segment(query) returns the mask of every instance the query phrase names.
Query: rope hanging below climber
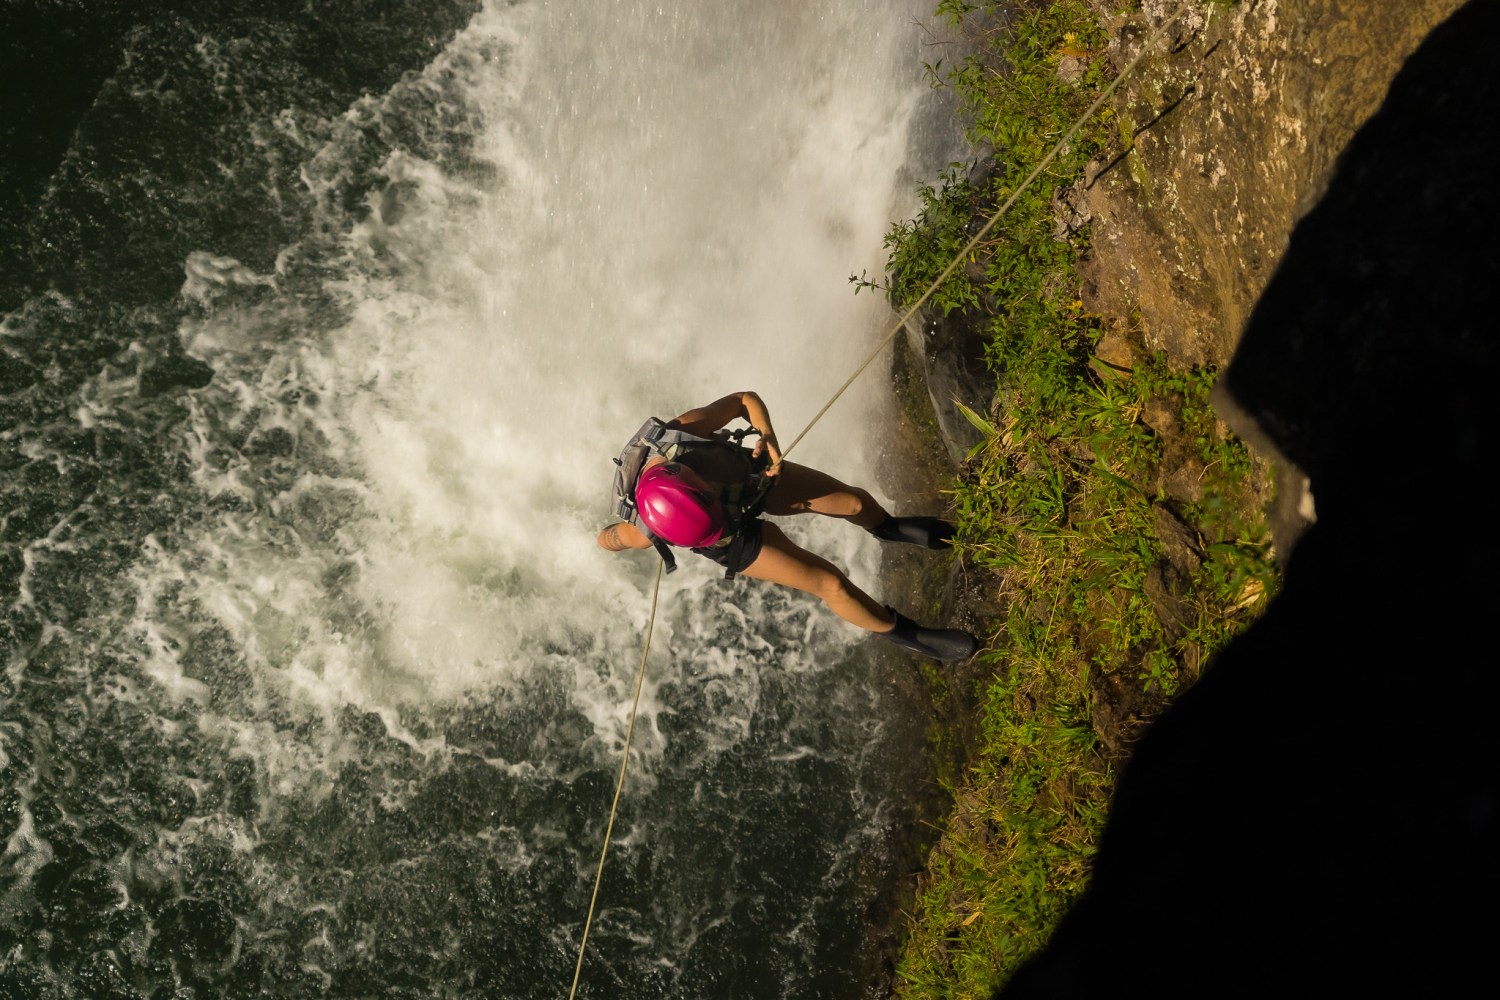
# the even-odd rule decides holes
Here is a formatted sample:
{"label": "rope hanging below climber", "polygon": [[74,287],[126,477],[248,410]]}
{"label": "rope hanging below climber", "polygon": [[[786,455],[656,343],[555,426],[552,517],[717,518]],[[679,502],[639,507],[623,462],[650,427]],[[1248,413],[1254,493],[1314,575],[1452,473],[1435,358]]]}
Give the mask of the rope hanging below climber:
{"label": "rope hanging below climber", "polygon": [[[759,515],[817,513],[850,521],[884,541],[906,542],[936,549],[952,546],[952,525],[938,518],[893,518],[867,492],[809,468],[785,462],[785,455],[791,452],[985,238],[1027,190],[1176,23],[1193,0],[1183,0],[1142,44],[1139,50],[917,299],[909,304],[882,339],[784,450],[780,448],[763,402],[753,391],[734,393],[668,421],[650,420],[666,433],[647,443],[633,438],[617,463],[614,513],[622,519],[601,530],[597,543],[609,550],[656,548],[668,573],[676,566],[669,546],[681,544],[725,567],[727,579],[742,574],[817,594],[838,616],[917,654],[945,661],[970,658],[979,645],[974,637],[957,629],[927,629],[873,600],[830,563],[790,542],[776,525],[760,521]],[[657,573],[616,789],[582,937],[569,1000],[576,996],[586,945],[625,774],[656,609],[662,571]],[[715,459],[701,452],[706,472],[685,459],[690,438],[747,452],[751,466],[736,474],[723,464],[744,460],[720,449]],[[759,439],[752,450],[715,435],[736,418],[745,419]],[[622,474],[630,450],[644,445],[639,464]],[[668,466],[647,479],[646,472]]]}

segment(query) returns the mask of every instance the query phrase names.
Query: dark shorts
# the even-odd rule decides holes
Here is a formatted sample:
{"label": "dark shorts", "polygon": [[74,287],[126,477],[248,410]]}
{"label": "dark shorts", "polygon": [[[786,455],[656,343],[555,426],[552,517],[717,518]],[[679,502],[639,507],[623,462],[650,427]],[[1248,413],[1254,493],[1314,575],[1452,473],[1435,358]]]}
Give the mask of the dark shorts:
{"label": "dark shorts", "polygon": [[694,549],[693,551],[737,574],[752,565],[759,556],[763,544],[762,535],[763,522],[758,518],[752,518],[743,523],[740,534],[743,540],[739,547],[738,559],[732,559],[735,552],[734,540],[728,545],[706,549]]}

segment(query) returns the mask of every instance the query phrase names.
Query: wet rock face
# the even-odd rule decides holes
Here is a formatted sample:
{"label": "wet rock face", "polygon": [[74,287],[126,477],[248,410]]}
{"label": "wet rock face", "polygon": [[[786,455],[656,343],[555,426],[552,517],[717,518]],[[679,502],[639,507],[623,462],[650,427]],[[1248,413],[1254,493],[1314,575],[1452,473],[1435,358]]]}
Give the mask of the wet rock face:
{"label": "wet rock face", "polygon": [[[1193,4],[1170,36],[1173,45],[1159,44],[1113,99],[1122,141],[1135,135],[1127,154],[1096,166],[1070,204],[1092,217],[1094,250],[1085,266],[1085,300],[1092,311],[1121,318],[1138,316],[1146,348],[1162,350],[1184,365],[1222,364],[1229,359],[1252,307],[1283,255],[1292,226],[1322,193],[1340,151],[1380,104],[1399,66],[1433,28],[1460,7],[1462,0],[1404,0],[1395,4],[1361,0],[1241,0],[1234,4]],[[1145,17],[1116,23],[1110,58],[1117,70],[1134,57],[1156,27],[1179,7],[1179,0],[1146,0]]]}
{"label": "wet rock face", "polygon": [[989,337],[983,320],[958,311],[945,317],[940,310],[924,308],[906,322],[905,331],[910,356],[925,382],[943,443],[954,466],[961,467],[970,449],[981,441],[979,432],[963,415],[957,405],[962,401],[978,410],[985,409],[981,401],[989,399],[994,378],[987,370],[984,350]]}

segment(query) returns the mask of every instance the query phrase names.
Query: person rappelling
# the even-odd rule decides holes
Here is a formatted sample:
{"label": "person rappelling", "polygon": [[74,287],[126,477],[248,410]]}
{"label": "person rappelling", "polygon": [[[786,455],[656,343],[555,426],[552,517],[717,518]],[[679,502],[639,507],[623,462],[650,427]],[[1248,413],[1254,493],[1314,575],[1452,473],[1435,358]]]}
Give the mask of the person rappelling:
{"label": "person rappelling", "polygon": [[[974,636],[958,629],[926,628],[869,596],[828,560],[793,543],[777,525],[761,518],[813,513],[848,521],[884,541],[909,543],[932,549],[950,548],[954,525],[936,517],[892,517],[867,490],[847,485],[818,470],[784,460],[766,407],[757,392],[735,392],[664,422],[654,417],[641,426],[616,459],[613,513],[618,520],[599,531],[598,544],[609,551],[656,548],[669,573],[676,568],[672,547],[688,548],[724,567],[726,580],[741,575],[786,586],[818,597],[840,618],[912,652],[945,661],[967,660],[979,646]],[[726,426],[741,418],[750,428],[728,432]],[[741,443],[749,434],[758,437],[752,449]]]}

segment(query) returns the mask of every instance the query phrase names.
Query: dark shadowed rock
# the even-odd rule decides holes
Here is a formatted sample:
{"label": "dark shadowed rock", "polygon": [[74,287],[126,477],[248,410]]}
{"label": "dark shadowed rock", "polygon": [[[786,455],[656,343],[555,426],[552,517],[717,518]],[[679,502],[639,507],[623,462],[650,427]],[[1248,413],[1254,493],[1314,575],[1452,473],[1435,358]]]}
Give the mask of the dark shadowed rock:
{"label": "dark shadowed rock", "polygon": [[1201,542],[1196,531],[1184,521],[1180,515],[1165,503],[1153,504],[1153,516],[1155,533],[1163,548],[1163,556],[1176,574],[1190,578],[1197,570],[1204,558]]}
{"label": "dark shadowed rock", "polygon": [[925,381],[944,444],[954,465],[961,465],[969,450],[981,440],[980,433],[958,408],[959,401],[982,414],[993,395],[994,378],[987,370],[984,351],[989,339],[983,324],[958,311],[943,317],[940,311],[923,309],[907,322],[905,331],[910,354]]}
{"label": "dark shadowed rock", "polygon": [[1163,557],[1150,567],[1144,581],[1144,592],[1170,641],[1176,642],[1196,624],[1194,611],[1189,600],[1194,574],[1201,564],[1203,556],[1196,532],[1165,504],[1155,504],[1154,509],[1155,532],[1163,548]]}
{"label": "dark shadowed rock", "polygon": [[[1500,798],[1491,710],[1500,691],[1488,627],[1500,589],[1494,582],[1500,547],[1488,529],[1424,540],[1409,527],[1427,509],[1455,510],[1453,488],[1487,461],[1493,373],[1500,358],[1492,317],[1474,299],[1500,283],[1500,211],[1489,194],[1500,144],[1500,81],[1490,65],[1500,33],[1500,3],[1476,0],[1433,32],[1401,70],[1384,104],[1350,142],[1316,207],[1298,225],[1280,267],[1258,301],[1222,386],[1248,428],[1308,471],[1319,517],[1290,555],[1283,588],[1260,621],[1221,652],[1202,678],[1141,737],[1119,783],[1089,890],[1041,952],[1002,991],[1006,1000],[1076,997],[1488,997],[1493,991],[1493,944],[1500,936]],[[1346,47],[1378,61],[1394,58],[1406,42],[1382,17],[1440,6],[1270,2],[1237,4],[1245,22],[1277,16],[1288,46],[1316,28],[1342,38],[1356,9],[1367,37]],[[1367,68],[1350,58],[1328,79],[1330,107]],[[1278,71],[1296,80],[1321,71],[1310,58]],[[1339,132],[1325,127],[1316,143],[1333,143]]]}
{"label": "dark shadowed rock", "polygon": [[1108,673],[1093,669],[1088,678],[1090,697],[1090,720],[1093,731],[1114,758],[1119,759],[1125,756],[1150,720],[1161,711],[1164,698],[1159,694],[1153,697],[1137,678],[1128,677],[1117,671]]}

